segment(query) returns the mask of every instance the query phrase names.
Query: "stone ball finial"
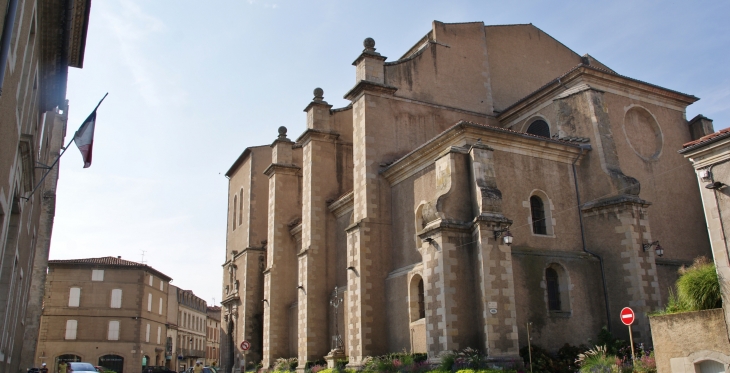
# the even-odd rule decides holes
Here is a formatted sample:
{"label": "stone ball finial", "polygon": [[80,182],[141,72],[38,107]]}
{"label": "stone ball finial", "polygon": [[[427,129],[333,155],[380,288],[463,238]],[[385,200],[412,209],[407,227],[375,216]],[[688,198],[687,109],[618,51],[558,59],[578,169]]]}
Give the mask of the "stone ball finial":
{"label": "stone ball finial", "polygon": [[369,38],[364,39],[363,43],[364,47],[368,50],[374,50],[375,44],[375,42],[373,38],[367,37]]}
{"label": "stone ball finial", "polygon": [[287,130],[288,129],[284,126],[280,126],[278,129],[279,136],[277,137],[282,138],[286,138]]}
{"label": "stone ball finial", "polygon": [[313,92],[314,96],[314,99],[318,101],[323,99],[323,96],[324,92],[322,88],[316,87]]}

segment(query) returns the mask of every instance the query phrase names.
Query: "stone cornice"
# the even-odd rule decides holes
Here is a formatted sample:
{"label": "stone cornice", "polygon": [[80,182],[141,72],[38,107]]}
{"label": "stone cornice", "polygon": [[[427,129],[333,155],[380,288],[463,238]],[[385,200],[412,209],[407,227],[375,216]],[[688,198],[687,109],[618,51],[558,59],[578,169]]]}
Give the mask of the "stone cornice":
{"label": "stone cornice", "polygon": [[713,142],[704,144],[700,147],[686,151],[680,151],[681,154],[690,161],[695,169],[699,169],[711,166],[711,165],[730,159],[730,136]]}
{"label": "stone cornice", "polygon": [[314,107],[315,106],[321,106],[327,108],[327,110],[330,110],[333,106],[334,105],[330,105],[325,101],[319,101],[313,100],[315,101],[312,101],[307,105],[303,111],[306,112],[310,110],[310,108]]}
{"label": "stone cornice", "polygon": [[396,92],[398,88],[393,86],[362,80],[356,84],[353,88],[344,95],[344,98],[351,101],[356,101],[360,96],[366,92],[374,92],[384,94],[392,95]]}
{"label": "stone cornice", "polygon": [[575,259],[583,259],[595,261],[599,260],[593,256],[582,251],[567,251],[551,250],[535,249],[527,247],[512,247],[511,251],[512,255],[534,256],[553,257],[559,257]]}
{"label": "stone cornice", "polygon": [[272,163],[262,172],[267,176],[271,177],[275,174],[281,174],[298,175],[301,169],[302,168],[298,166],[293,164],[286,164]]}
{"label": "stone cornice", "polygon": [[388,58],[384,56],[383,56],[376,52],[371,52],[366,50],[362,52],[352,64],[353,66],[357,66],[357,64],[361,61],[366,58],[374,59],[384,61]]}
{"label": "stone cornice", "polygon": [[411,176],[429,166],[446,151],[454,147],[461,147],[473,145],[481,138],[483,144],[490,147],[496,151],[519,154],[527,154],[544,159],[567,164],[571,164],[577,157],[581,156],[581,149],[579,145],[556,140],[528,135],[496,127],[481,125],[462,121],[443,132],[428,142],[395,162],[382,171],[382,174],[391,185],[396,185]]}
{"label": "stone cornice", "polygon": [[432,235],[436,232],[447,231],[470,232],[470,228],[471,224],[467,222],[449,219],[438,219],[431,222],[429,222],[425,228],[419,232],[417,232],[418,237],[422,240]]}
{"label": "stone cornice", "polygon": [[289,232],[291,236],[296,236],[297,234],[301,234],[302,229],[302,225],[301,220],[299,223],[294,226],[290,228]]}
{"label": "stone cornice", "polygon": [[497,117],[502,123],[513,123],[524,113],[544,102],[553,100],[565,91],[581,83],[590,83],[590,87],[599,91],[623,95],[637,99],[643,99],[678,110],[683,110],[688,105],[698,100],[698,98],[627,77],[592,67],[583,65],[577,67],[560,77],[554,80],[500,112]]}
{"label": "stone cornice", "polygon": [[354,192],[350,191],[328,205],[329,210],[337,217],[341,217],[348,212],[352,211],[354,207]]}
{"label": "stone cornice", "polygon": [[649,207],[652,203],[633,195],[618,195],[616,196],[608,197],[585,203],[580,209],[584,212],[596,212],[602,210],[613,208],[625,205],[637,205],[641,207]]}
{"label": "stone cornice", "polygon": [[340,134],[336,132],[332,131],[327,131],[309,128],[296,139],[297,144],[301,144],[302,147],[308,143],[313,140],[325,141],[334,142],[339,138]]}

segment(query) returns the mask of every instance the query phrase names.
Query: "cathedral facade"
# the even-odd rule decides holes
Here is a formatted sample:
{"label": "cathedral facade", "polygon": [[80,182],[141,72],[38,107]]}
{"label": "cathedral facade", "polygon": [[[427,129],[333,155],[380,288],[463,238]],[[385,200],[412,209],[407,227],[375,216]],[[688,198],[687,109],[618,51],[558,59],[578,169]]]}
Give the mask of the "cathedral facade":
{"label": "cathedral facade", "polygon": [[[553,351],[565,344],[584,344],[606,326],[617,336],[629,339],[618,312],[627,305],[635,310],[634,340],[652,342],[646,314],[663,306],[679,267],[700,255],[711,255],[702,207],[693,172],[677,151],[687,142],[712,132],[712,122],[703,117],[687,121],[685,108],[699,98],[621,75],[589,55],[580,56],[533,25],[485,26],[482,22],[453,24],[434,22],[430,31],[399,59],[388,63],[369,37],[355,60],[356,84],[344,95],[352,104],[333,109],[319,88],[306,108],[307,129],[293,140],[283,126],[270,145],[247,147],[230,169],[227,243],[223,282],[221,364],[226,372],[239,371],[244,359],[270,365],[279,357],[298,357],[300,368],[340,348],[354,367],[366,357],[401,351],[425,352],[434,360],[444,351],[473,347],[496,361],[517,360],[519,348],[526,346],[528,324],[533,343]],[[251,350],[242,351],[243,340],[251,342]]]}

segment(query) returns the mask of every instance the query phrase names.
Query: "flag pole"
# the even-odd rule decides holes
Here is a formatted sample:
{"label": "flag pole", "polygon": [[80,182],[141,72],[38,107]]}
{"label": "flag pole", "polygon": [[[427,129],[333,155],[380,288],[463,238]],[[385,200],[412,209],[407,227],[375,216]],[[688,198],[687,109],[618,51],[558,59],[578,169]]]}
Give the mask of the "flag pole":
{"label": "flag pole", "polygon": [[[76,132],[75,131],[74,135],[64,148],[63,146],[61,153],[58,156],[50,166],[48,166],[47,170],[44,174],[31,192],[27,197],[18,197],[27,200],[29,200],[35,192],[40,186],[53,168],[57,164],[61,157],[72,143],[74,141]],[[95,112],[104,100],[108,95],[108,91],[102,98],[92,112],[93,113]]]}

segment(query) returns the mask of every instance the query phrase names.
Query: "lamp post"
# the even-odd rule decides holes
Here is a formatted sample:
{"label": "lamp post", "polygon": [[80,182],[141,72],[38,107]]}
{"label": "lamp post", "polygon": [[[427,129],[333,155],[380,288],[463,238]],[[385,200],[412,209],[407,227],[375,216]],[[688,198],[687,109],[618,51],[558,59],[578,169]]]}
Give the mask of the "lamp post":
{"label": "lamp post", "polygon": [[334,349],[342,351],[342,340],[338,330],[339,319],[338,318],[338,309],[344,299],[338,296],[338,290],[336,285],[333,293],[333,297],[330,301],[330,306],[334,307],[335,313],[334,311],[335,334],[335,344]]}

